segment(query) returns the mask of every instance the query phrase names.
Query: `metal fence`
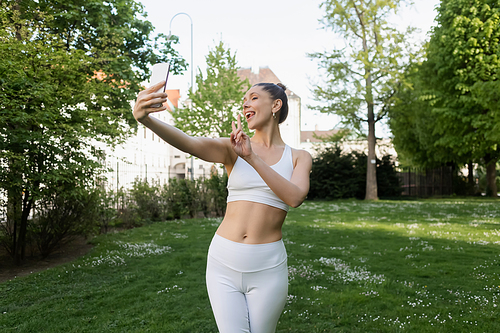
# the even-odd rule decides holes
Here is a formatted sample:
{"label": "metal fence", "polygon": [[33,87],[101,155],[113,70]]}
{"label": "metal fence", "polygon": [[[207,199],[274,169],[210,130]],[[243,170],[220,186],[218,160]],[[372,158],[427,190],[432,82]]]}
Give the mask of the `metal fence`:
{"label": "metal fence", "polygon": [[168,168],[149,166],[147,164],[141,165],[137,165],[121,162],[116,162],[108,165],[108,172],[105,174],[106,178],[106,184],[109,189],[116,190],[120,188],[131,188],[133,183],[136,179],[144,181],[156,182],[162,185],[168,182],[169,177],[171,176]]}
{"label": "metal fence", "polygon": [[453,172],[452,167],[448,167],[444,166],[436,169],[429,169],[422,171],[409,169],[399,173],[398,175],[403,189],[402,195],[407,196],[427,197],[434,196],[447,196],[453,194]]}

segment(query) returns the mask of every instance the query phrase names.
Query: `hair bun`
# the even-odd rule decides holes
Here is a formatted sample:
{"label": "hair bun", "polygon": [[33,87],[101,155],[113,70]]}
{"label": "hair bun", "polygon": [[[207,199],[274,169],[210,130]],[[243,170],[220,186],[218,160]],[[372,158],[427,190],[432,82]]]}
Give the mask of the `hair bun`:
{"label": "hair bun", "polygon": [[277,87],[278,86],[284,90],[282,91],[286,91],[287,87],[283,84],[281,83],[277,83]]}

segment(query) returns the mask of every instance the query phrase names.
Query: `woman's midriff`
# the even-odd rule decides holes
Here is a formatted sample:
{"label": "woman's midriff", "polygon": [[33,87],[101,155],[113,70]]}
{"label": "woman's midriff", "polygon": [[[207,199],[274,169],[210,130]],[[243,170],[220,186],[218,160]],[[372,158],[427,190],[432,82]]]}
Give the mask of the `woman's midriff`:
{"label": "woman's midriff", "polygon": [[224,218],[217,231],[218,235],[232,241],[251,244],[261,244],[274,242],[280,240],[282,237],[281,229],[287,212],[281,209],[258,203],[246,201],[236,201],[227,203],[226,213]]}

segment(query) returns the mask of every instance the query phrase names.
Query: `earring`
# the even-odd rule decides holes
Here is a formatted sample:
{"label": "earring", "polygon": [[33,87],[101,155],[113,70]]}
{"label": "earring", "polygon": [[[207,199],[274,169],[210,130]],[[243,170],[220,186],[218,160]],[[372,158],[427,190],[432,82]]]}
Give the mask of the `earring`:
{"label": "earring", "polygon": [[273,119],[276,119],[276,113],[273,113]]}

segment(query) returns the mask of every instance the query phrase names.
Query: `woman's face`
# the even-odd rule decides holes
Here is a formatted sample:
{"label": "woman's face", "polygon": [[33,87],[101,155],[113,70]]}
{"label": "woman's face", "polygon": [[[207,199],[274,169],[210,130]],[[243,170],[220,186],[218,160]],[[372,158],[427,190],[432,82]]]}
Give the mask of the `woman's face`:
{"label": "woman's face", "polygon": [[243,101],[243,114],[248,124],[248,129],[254,129],[270,122],[272,118],[272,110],[274,102],[270,97],[269,93],[263,89],[259,86],[253,86],[245,95]]}

